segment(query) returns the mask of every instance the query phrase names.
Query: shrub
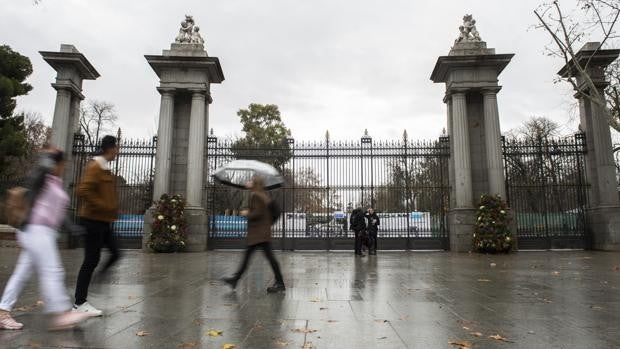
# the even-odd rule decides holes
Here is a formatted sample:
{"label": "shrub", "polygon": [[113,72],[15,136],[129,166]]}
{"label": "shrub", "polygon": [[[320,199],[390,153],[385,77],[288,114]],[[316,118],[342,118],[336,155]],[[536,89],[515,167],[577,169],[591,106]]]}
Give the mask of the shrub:
{"label": "shrub", "polygon": [[187,223],[184,216],[185,202],[181,196],[177,195],[170,196],[165,193],[155,204],[156,209],[153,212],[153,223],[151,223],[151,231],[148,243],[149,248],[156,252],[176,252],[184,249],[186,242],[186,237]]}
{"label": "shrub", "polygon": [[487,253],[509,252],[513,249],[514,240],[509,229],[509,224],[510,220],[507,213],[508,209],[506,202],[502,200],[499,196],[493,196],[485,194],[480,197],[479,207],[477,211],[477,220],[473,235],[473,249],[478,252]]}

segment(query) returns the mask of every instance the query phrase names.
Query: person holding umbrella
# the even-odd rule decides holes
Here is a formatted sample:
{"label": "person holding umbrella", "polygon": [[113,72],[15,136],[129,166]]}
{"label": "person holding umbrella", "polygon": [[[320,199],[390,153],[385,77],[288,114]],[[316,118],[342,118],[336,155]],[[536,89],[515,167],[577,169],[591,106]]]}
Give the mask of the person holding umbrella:
{"label": "person holding umbrella", "polygon": [[[237,271],[233,276],[221,279],[234,289],[235,289],[239,280],[247,269],[252,254],[259,248],[263,250],[266,256],[269,261],[275,277],[275,284],[267,288],[267,292],[273,293],[285,291],[285,287],[279,264],[274,255],[271,242],[271,227],[274,215],[270,208],[272,208],[271,200],[265,190],[265,180],[260,176],[255,174],[246,184],[246,188],[250,190],[249,209],[241,212],[241,214],[247,217],[248,222],[247,245],[243,259]],[[216,178],[218,178],[217,171],[216,172]]]}

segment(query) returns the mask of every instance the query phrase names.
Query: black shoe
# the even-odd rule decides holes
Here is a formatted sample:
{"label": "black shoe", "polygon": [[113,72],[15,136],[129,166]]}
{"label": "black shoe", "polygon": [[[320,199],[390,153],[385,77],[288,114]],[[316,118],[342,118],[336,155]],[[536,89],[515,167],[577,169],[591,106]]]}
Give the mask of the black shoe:
{"label": "black shoe", "polygon": [[235,289],[237,285],[238,279],[234,277],[225,277],[220,280],[222,281],[229,285],[233,290]]}
{"label": "black shoe", "polygon": [[286,289],[284,284],[282,283],[277,283],[267,288],[267,292],[269,293],[273,293],[282,292]]}

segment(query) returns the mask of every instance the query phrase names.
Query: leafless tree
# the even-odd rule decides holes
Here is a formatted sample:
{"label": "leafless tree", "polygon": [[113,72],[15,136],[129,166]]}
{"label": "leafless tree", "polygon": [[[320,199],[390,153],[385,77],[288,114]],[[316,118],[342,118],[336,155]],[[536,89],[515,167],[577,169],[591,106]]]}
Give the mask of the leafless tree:
{"label": "leafless tree", "polygon": [[103,133],[111,132],[116,125],[118,118],[114,105],[112,103],[104,101],[90,101],[86,107],[80,110],[80,129],[89,144],[95,144]]}
{"label": "leafless tree", "polygon": [[[618,38],[617,26],[620,15],[620,2],[616,0],[577,0],[578,8],[573,11],[565,11],[557,0],[541,4],[534,12],[539,22],[537,28],[545,31],[551,36],[552,42],[546,48],[549,55],[561,58],[568,67],[568,73],[566,77],[559,77],[556,81],[567,81],[582,96],[604,111],[609,125],[620,132],[620,120],[617,113],[613,114],[614,104],[610,102],[610,91],[612,97],[614,89],[608,89],[604,92],[600,91],[589,74],[588,70],[592,57],[602,48],[613,44]],[[590,57],[577,57],[578,47],[586,39],[594,37],[599,43]],[[582,81],[584,86],[578,85]],[[616,106],[618,100],[616,96]]]}

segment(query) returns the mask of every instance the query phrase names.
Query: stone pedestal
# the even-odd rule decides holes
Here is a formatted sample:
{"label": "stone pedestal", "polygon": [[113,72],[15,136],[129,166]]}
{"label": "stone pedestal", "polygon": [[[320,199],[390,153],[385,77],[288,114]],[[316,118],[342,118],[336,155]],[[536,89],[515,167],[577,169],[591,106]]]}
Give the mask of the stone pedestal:
{"label": "stone pedestal", "polygon": [[185,211],[185,216],[187,220],[188,224],[187,239],[185,252],[199,252],[206,251],[207,247],[207,223],[208,218],[206,210],[201,207],[187,207]]}
{"label": "stone pedestal", "polygon": [[476,209],[472,208],[453,208],[448,213],[449,239],[450,251],[459,252],[468,252],[472,250],[472,236],[476,222]]}
{"label": "stone pedestal", "polygon": [[[564,78],[572,77],[576,79],[578,91],[575,96],[579,100],[580,112],[580,125],[585,135],[587,148],[586,159],[586,168],[588,184],[589,207],[587,211],[587,231],[591,239],[591,247],[595,249],[620,251],[620,204],[618,196],[618,186],[610,130],[605,111],[589,97],[597,92],[602,96],[607,85],[604,72],[607,66],[617,59],[620,54],[620,50],[599,50],[600,43],[592,42],[586,44],[576,55],[576,61],[572,60],[557,73]],[[587,83],[577,71],[575,64],[585,68],[594,85]]]}
{"label": "stone pedestal", "polygon": [[[210,85],[214,83],[221,83],[224,79],[223,73],[218,58],[208,56],[203,44],[187,43],[173,43],[169,50],[163,50],[162,55],[150,55],[144,56],[160,79],[159,91],[161,95],[161,102],[159,122],[154,194],[153,200],[157,200],[164,193],[173,195],[178,194],[185,198],[187,202],[185,215],[190,226],[186,251],[205,251],[207,243],[207,226],[208,216],[204,206],[207,196],[204,180],[207,176],[205,163],[206,159],[205,141],[208,136],[208,109],[211,102]],[[145,240],[149,229],[145,227]]]}
{"label": "stone pedestal", "polygon": [[450,236],[450,248],[454,251],[470,251],[477,203],[482,194],[498,195],[506,199],[504,171],[501,147],[500,125],[497,98],[497,94],[501,88],[498,84],[498,77],[514,55],[510,54],[496,54],[494,49],[487,48],[485,42],[478,42],[462,42],[454,45],[448,56],[439,57],[431,76],[431,80],[436,83],[444,83],[446,87],[445,101],[448,111],[448,126],[451,154],[449,167],[451,194],[450,211],[448,217]]}

